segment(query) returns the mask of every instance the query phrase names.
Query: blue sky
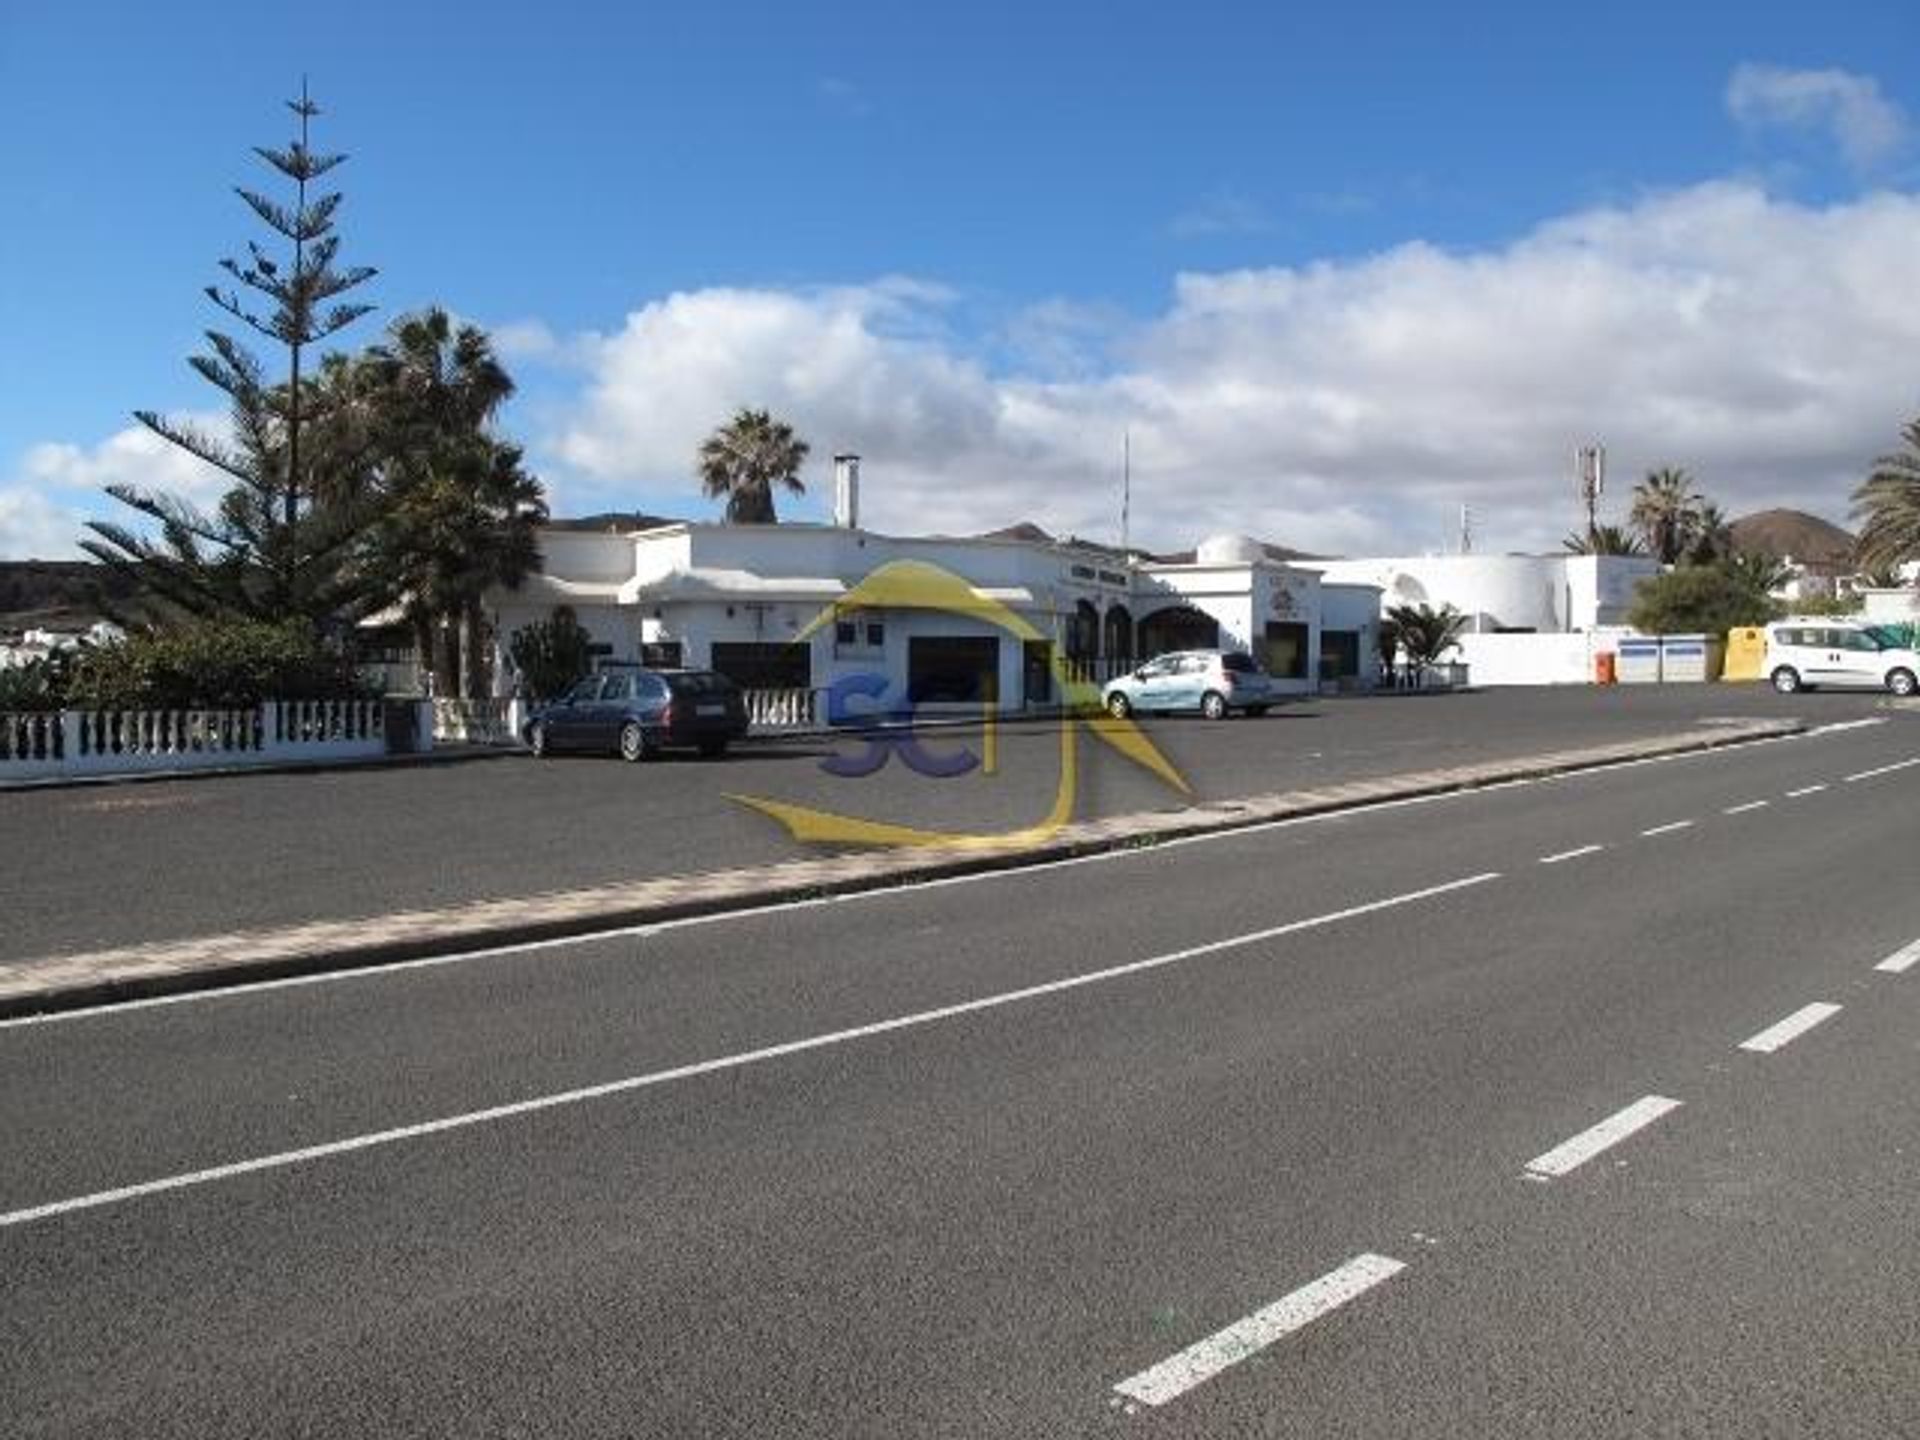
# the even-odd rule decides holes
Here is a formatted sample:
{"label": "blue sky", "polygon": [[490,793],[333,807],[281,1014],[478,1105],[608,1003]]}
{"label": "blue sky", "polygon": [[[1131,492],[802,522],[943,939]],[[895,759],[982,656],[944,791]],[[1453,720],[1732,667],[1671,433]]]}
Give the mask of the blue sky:
{"label": "blue sky", "polygon": [[688,482],[693,442],[738,404],[771,404],[815,444],[817,493],[834,449],[866,454],[870,516],[888,528],[982,529],[1024,517],[1091,535],[1110,528],[1121,431],[1135,435],[1137,539],[1174,546],[1221,527],[1326,550],[1417,550],[1447,543],[1463,503],[1490,547],[1551,545],[1573,525],[1564,493],[1573,445],[1604,439],[1622,492],[1638,467],[1682,463],[1732,511],[1790,502],[1844,519],[1848,486],[1920,408],[1910,270],[1920,239],[1913,68],[1920,14],[1911,4],[1290,5],[1202,3],[891,5],[11,5],[0,20],[0,275],[0,555],[55,550],[109,479],[145,476],[201,494],[208,483],[129,432],[131,409],[209,410],[218,398],[183,363],[216,314],[198,292],[257,230],[230,187],[272,181],[247,150],[290,134],[282,102],[306,75],[324,111],[317,143],[344,151],[343,258],[381,269],[365,294],[382,308],[342,338],[366,344],[397,314],[436,301],[494,331],[523,388],[506,420],[567,513],[610,506],[709,515]]}

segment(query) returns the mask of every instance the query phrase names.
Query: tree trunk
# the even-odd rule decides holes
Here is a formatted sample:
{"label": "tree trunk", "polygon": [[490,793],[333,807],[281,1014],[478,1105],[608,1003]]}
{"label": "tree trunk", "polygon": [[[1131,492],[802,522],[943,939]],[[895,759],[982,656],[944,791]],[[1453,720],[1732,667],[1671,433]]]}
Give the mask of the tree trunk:
{"label": "tree trunk", "polygon": [[465,646],[463,676],[466,697],[477,700],[486,698],[491,686],[491,672],[489,648],[490,637],[480,603],[476,600],[467,605],[463,619],[463,635]]}
{"label": "tree trunk", "polygon": [[414,636],[416,683],[424,695],[432,688],[432,682],[436,673],[435,662],[434,626],[431,617],[423,614],[417,614],[411,619]]}

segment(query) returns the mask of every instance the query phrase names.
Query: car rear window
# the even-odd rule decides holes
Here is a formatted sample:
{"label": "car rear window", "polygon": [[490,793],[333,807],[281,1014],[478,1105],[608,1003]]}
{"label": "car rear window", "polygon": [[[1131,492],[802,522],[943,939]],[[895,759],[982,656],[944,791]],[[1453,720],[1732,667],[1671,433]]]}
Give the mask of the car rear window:
{"label": "car rear window", "polygon": [[1223,669],[1239,673],[1256,673],[1258,668],[1250,656],[1242,653],[1234,652],[1222,655],[1221,664]]}
{"label": "car rear window", "polygon": [[733,693],[737,688],[731,680],[715,672],[683,672],[664,676],[669,686],[676,694],[707,695],[725,695]]}

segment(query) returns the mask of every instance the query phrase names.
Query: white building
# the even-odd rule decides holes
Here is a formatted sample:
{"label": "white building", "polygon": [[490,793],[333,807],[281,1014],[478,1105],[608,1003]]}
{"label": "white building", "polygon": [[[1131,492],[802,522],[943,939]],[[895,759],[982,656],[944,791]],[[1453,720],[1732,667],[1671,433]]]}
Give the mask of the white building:
{"label": "white building", "polygon": [[1468,617],[1471,632],[1581,633],[1624,625],[1638,582],[1661,572],[1658,560],[1643,556],[1533,555],[1488,555],[1470,554],[1327,561],[1318,564],[1327,581],[1369,583],[1380,588],[1384,605],[1450,604]]}
{"label": "white building", "polygon": [[[497,689],[513,689],[509,648],[513,633],[567,605],[593,638],[597,665],[680,665],[721,670],[752,689],[816,689],[863,685],[875,706],[996,703],[1006,710],[1057,703],[1054,661],[1079,678],[1100,680],[1167,649],[1217,647],[1253,652],[1287,693],[1314,693],[1324,683],[1364,686],[1374,677],[1380,597],[1367,583],[1325,584],[1317,569],[1275,560],[1256,542],[1232,535],[1208,540],[1186,564],[1151,562],[1080,543],[1013,537],[949,538],[888,536],[846,525],[681,523],[622,533],[542,532],[543,573],[488,598],[497,638]],[[860,608],[855,589],[883,564],[918,561],[954,574],[1030,626],[1038,640],[1012,634],[983,617],[927,607]],[[857,491],[842,498],[845,515],[857,504]]]}

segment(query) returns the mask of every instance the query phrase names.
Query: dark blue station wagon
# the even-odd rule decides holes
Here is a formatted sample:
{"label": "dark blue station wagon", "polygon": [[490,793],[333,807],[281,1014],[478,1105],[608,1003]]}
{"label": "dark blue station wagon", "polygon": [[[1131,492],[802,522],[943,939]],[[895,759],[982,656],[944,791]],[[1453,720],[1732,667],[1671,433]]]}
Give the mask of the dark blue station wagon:
{"label": "dark blue station wagon", "polygon": [[731,679],[711,671],[619,669],[581,678],[562,698],[535,712],[524,728],[523,739],[534,756],[545,756],[560,750],[612,752],[629,761],[640,761],[668,748],[695,748],[702,756],[717,757],[747,732],[748,720],[743,692]]}

